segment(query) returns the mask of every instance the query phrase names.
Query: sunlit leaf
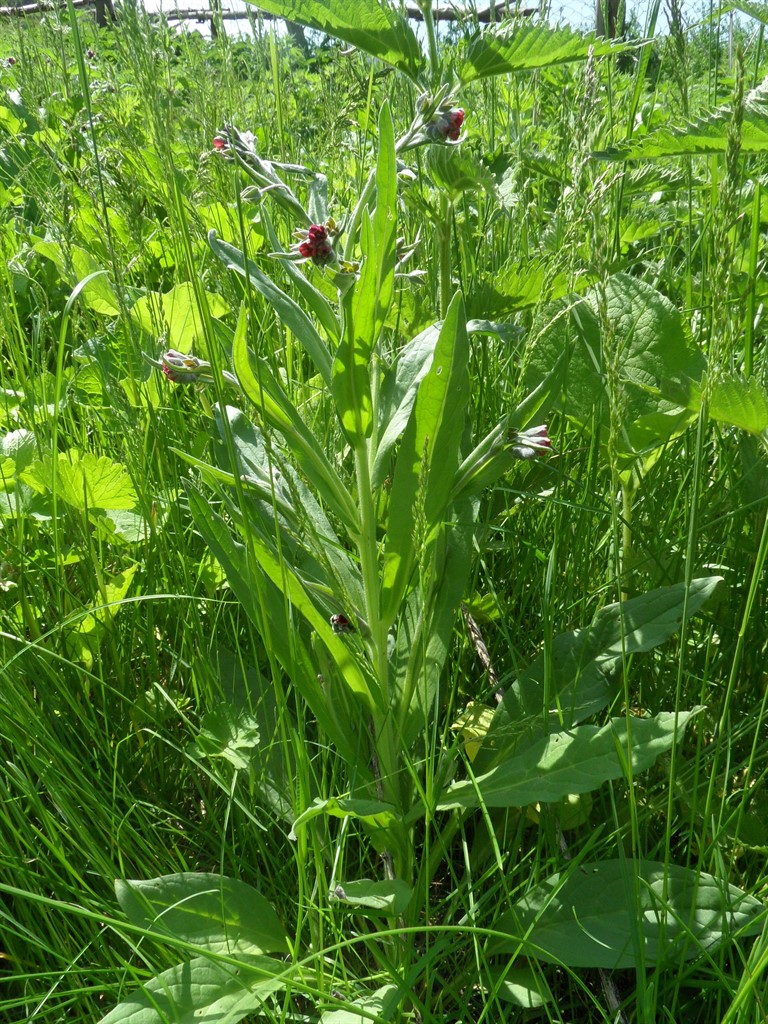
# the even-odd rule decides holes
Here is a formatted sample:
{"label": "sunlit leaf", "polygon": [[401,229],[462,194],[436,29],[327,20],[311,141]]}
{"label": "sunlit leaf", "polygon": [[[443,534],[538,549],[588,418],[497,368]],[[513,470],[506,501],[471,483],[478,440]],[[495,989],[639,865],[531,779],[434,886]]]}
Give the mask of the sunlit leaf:
{"label": "sunlit leaf", "polygon": [[602,968],[610,970],[663,963],[673,965],[715,949],[737,933],[756,934],[761,928],[758,918],[763,912],[763,904],[736,887],[703,872],[649,861],[608,860],[597,863],[583,863],[538,885],[497,921],[496,928],[510,933],[510,938],[493,943],[493,952],[514,952],[576,968]]}
{"label": "sunlit leaf", "polygon": [[204,948],[208,952],[232,955],[288,952],[289,947],[287,934],[271,905],[256,889],[242,881],[211,873],[184,872],[146,880],[118,880],[115,884],[116,895],[123,911],[132,923],[156,932],[160,932]]}

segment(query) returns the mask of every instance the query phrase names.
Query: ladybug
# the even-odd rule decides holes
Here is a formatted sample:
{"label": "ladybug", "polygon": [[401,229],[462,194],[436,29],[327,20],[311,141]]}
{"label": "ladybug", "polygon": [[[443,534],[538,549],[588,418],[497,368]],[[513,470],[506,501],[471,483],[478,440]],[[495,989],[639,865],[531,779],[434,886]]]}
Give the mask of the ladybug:
{"label": "ladybug", "polygon": [[341,614],[335,614],[330,617],[329,621],[333,631],[335,634],[340,635],[354,632],[354,627],[345,615]]}

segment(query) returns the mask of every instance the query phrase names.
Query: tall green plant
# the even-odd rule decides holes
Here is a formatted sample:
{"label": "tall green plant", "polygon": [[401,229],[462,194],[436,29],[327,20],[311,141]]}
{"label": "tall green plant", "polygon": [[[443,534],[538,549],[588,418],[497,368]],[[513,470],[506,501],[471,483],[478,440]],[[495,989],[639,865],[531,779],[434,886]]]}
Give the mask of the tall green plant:
{"label": "tall green plant", "polygon": [[[481,495],[520,459],[533,459],[550,448],[546,428],[528,426],[563,380],[560,360],[487,436],[473,440],[470,412],[470,336],[461,293],[454,294],[444,319],[401,346],[385,331],[397,272],[397,146],[388,106],[380,113],[377,163],[361,207],[350,222],[358,236],[344,243],[337,225],[298,215],[296,198],[273,165],[260,167],[271,179],[262,192],[261,221],[306,310],[242,251],[210,234],[211,249],[244,280],[245,295],[232,341],[232,370],[242,402],[214,410],[221,441],[216,465],[183,455],[200,477],[186,487],[191,515],[269,653],[274,686],[289,684],[317,723],[313,741],[336,755],[333,776],[308,772],[298,787],[277,763],[258,721],[233,710],[203,724],[195,757],[225,756],[235,768],[260,763],[260,798],[291,817],[294,841],[320,838],[318,898],[367,922],[364,935],[336,940],[335,955],[362,942],[370,959],[331,968],[319,925],[303,935],[278,923],[261,896],[229,878],[189,874],[118,884],[117,896],[130,921],[192,957],[154,979],[104,1018],[104,1023],[205,1019],[235,1021],[301,995],[306,1020],[398,1020],[421,1002],[431,955],[420,953],[418,935],[434,930],[442,955],[449,957],[462,932],[428,920],[423,894],[450,868],[452,842],[473,815],[560,800],[642,772],[677,744],[697,709],[644,717],[625,713],[593,725],[585,721],[609,708],[617,695],[615,679],[629,656],[662,644],[720,585],[716,577],[667,588],[604,609],[589,627],[557,638],[551,650],[524,670],[468,747],[447,738],[445,674],[453,630],[471,571]],[[759,903],[717,879],[651,861],[611,860],[578,866],[597,885],[627,892],[626,900],[596,908],[594,885],[579,885],[579,872],[558,873],[521,898],[484,908],[472,922],[485,959],[521,955],[579,966],[626,966],[688,956],[715,947],[736,930],[753,931]],[[266,298],[303,347],[313,388],[278,371],[260,351],[252,313],[258,294]],[[224,383],[210,364],[169,352],[160,362],[171,381]],[[281,251],[265,206],[270,197],[297,213],[301,239],[291,251]],[[338,820],[342,845],[357,842],[368,876],[348,878],[340,848],[331,856],[330,825]],[[338,289],[335,303],[304,277],[298,259],[321,266]],[[301,729],[281,697],[282,724],[289,735]],[[222,153],[239,145],[237,132],[222,133]],[[357,264],[343,257],[360,248]]]}

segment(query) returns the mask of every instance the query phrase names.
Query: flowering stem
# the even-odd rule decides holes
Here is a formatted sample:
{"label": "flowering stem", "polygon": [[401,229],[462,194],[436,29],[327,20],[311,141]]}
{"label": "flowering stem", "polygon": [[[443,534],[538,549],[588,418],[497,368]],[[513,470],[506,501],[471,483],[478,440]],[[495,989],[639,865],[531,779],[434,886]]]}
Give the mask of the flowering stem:
{"label": "flowering stem", "polygon": [[432,83],[437,83],[440,78],[440,61],[439,59],[435,24],[433,16],[431,0],[420,0],[419,5],[423,13],[425,29],[427,36]]}
{"label": "flowering stem", "polygon": [[440,315],[444,318],[452,297],[451,250],[451,239],[453,210],[449,197],[443,193],[440,197],[439,232],[439,265]]}

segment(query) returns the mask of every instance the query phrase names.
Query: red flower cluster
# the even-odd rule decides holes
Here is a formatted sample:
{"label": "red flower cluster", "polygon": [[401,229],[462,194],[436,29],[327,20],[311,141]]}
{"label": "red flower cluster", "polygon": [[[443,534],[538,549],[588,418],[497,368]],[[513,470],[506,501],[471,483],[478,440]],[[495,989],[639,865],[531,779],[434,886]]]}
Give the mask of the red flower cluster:
{"label": "red flower cluster", "polygon": [[317,265],[324,265],[331,261],[334,254],[333,247],[326,226],[313,224],[307,229],[307,238],[298,245],[298,251],[303,258],[310,259]]}
{"label": "red flower cluster", "polygon": [[443,140],[458,141],[465,116],[465,111],[461,108],[454,108],[448,107],[444,109],[440,109],[426,126],[426,132],[429,137],[435,140]]}
{"label": "red flower cluster", "polygon": [[453,141],[457,141],[459,137],[465,114],[464,109],[458,108],[449,111],[445,119],[447,122],[447,128],[445,132],[446,137]]}

